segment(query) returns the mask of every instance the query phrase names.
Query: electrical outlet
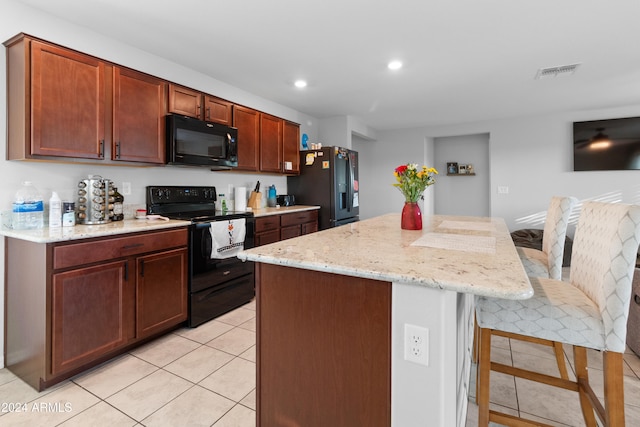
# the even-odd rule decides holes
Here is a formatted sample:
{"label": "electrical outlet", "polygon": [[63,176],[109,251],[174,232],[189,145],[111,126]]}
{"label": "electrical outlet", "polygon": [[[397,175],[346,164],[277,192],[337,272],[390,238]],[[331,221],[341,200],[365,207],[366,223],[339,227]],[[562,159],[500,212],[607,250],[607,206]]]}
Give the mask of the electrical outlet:
{"label": "electrical outlet", "polygon": [[404,324],[404,342],[405,346],[404,351],[404,359],[411,362],[428,366],[428,351],[429,329],[409,324]]}
{"label": "electrical outlet", "polygon": [[498,186],[497,189],[498,194],[508,194],[509,192],[509,187],[507,186]]}
{"label": "electrical outlet", "polygon": [[125,195],[131,195],[131,183],[129,182],[122,182],[121,194],[124,196]]}

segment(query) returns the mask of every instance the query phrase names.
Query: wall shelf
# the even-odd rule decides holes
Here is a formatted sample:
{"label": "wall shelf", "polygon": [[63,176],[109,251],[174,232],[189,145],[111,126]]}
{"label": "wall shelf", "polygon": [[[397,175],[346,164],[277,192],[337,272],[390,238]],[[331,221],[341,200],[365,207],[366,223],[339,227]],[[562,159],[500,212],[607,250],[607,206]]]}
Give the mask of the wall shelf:
{"label": "wall shelf", "polygon": [[477,174],[473,173],[462,173],[464,174],[456,173],[447,173],[447,176],[474,176]]}

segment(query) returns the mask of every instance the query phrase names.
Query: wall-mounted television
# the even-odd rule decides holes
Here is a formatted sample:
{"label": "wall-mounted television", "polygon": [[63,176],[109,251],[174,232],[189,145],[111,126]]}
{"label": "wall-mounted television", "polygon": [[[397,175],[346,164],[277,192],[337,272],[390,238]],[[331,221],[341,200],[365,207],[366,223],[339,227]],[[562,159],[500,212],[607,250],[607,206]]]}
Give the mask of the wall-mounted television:
{"label": "wall-mounted television", "polygon": [[574,122],[573,129],[574,171],[613,170],[640,170],[640,117]]}

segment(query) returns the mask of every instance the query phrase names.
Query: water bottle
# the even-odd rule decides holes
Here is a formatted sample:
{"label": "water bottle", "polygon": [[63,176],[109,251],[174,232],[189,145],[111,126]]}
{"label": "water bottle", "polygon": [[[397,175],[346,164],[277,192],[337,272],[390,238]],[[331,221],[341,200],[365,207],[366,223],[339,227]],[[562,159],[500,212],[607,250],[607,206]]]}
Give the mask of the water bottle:
{"label": "water bottle", "polygon": [[270,207],[275,207],[276,205],[276,189],[275,185],[271,185],[268,190],[267,206]]}
{"label": "water bottle", "polygon": [[16,192],[13,204],[12,213],[12,227],[15,229],[36,229],[43,228],[44,224],[44,203],[41,195],[30,181],[24,181],[20,190]]}

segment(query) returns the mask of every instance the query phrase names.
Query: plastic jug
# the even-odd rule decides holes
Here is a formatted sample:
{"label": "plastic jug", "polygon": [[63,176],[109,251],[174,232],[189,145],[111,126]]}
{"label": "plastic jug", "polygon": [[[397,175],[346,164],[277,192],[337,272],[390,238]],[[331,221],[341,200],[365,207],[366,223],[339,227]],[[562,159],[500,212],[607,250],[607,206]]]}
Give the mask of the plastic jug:
{"label": "plastic jug", "polygon": [[277,194],[275,185],[271,185],[268,189],[268,193],[267,204],[268,207],[275,207],[276,205],[276,194]]}

